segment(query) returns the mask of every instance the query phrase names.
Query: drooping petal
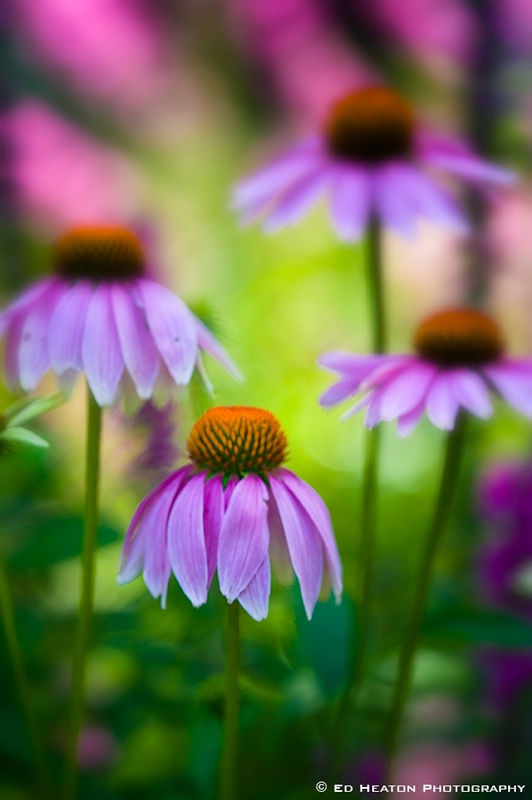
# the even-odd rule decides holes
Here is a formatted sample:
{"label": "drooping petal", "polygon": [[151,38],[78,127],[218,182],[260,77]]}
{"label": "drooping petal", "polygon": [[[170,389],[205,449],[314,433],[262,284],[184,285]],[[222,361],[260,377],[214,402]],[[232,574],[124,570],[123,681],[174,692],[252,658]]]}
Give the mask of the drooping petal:
{"label": "drooping petal", "polygon": [[345,378],[355,380],[360,382],[375,368],[385,362],[388,357],[381,355],[357,355],[344,351],[331,351],[321,355],[318,359],[318,365],[328,370],[341,373]]}
{"label": "drooping petal", "polygon": [[124,369],[124,364],[114,318],[109,287],[104,284],[99,284],[94,290],[87,309],[85,325],[82,342],[82,361],[88,384],[98,404],[102,406],[110,405],[113,401]]}
{"label": "drooping petal", "polygon": [[125,569],[130,556],[133,545],[137,538],[137,533],[144,517],[150,506],[156,502],[161,494],[168,486],[172,485],[176,492],[183,481],[187,478],[190,473],[190,467],[186,466],[179,469],[174,472],[166,478],[148,494],[142,501],[135,512],[127,530],[124,540],[120,562],[118,581],[120,583],[126,583],[134,577],[126,579],[123,578],[123,570]]}
{"label": "drooping petal", "polygon": [[185,594],[196,607],[206,602],[208,591],[208,569],[203,518],[204,514],[204,495],[205,473],[200,473],[191,477],[181,488],[172,507],[168,522],[168,549],[172,571]]}
{"label": "drooping petal", "polygon": [[325,557],[333,591],[338,602],[342,593],[342,569],[329,512],[325,503],[318,493],[308,484],[289,470],[283,468],[278,470],[277,473],[284,486],[288,488],[294,498],[303,508],[311,521],[315,525],[323,545]]}
{"label": "drooping petal", "polygon": [[360,382],[359,380],[345,379],[334,384],[330,387],[320,396],[319,401],[320,405],[327,407],[336,405],[355,394],[359,388]]}
{"label": "drooping petal", "polygon": [[205,539],[208,574],[208,586],[210,586],[213,576],[217,566],[217,560],[218,546],[224,511],[224,493],[221,475],[214,475],[206,481],[205,485],[204,504],[204,514],[203,519]]}
{"label": "drooping petal", "polygon": [[430,421],[437,427],[443,430],[452,430],[454,426],[459,406],[459,402],[456,396],[452,390],[452,386],[447,371],[441,371],[436,375],[427,395],[426,405],[427,415]]}
{"label": "drooping petal", "polygon": [[268,525],[270,533],[270,540],[269,553],[274,572],[278,580],[285,585],[290,585],[293,581],[294,574],[285,535],[277,506],[275,502],[270,502],[268,512]]}
{"label": "drooping petal", "polygon": [[423,402],[410,411],[398,417],[397,424],[398,438],[404,438],[408,436],[414,431],[421,419],[425,410],[425,403]]}
{"label": "drooping petal", "polygon": [[451,377],[452,392],[461,406],[482,419],[486,419],[492,415],[493,410],[487,387],[483,379],[477,374],[469,370],[453,370]]}
{"label": "drooping petal", "polygon": [[325,166],[320,166],[313,172],[303,177],[289,187],[275,203],[273,209],[267,216],[263,226],[264,230],[269,233],[274,232],[283,227],[294,225],[301,220],[314,204],[330,182],[331,178],[331,171]]}
{"label": "drooping petal", "polygon": [[464,143],[452,138],[426,132],[418,135],[417,150],[420,158],[425,164],[436,166],[468,180],[497,185],[513,185],[516,181],[516,175],[511,171],[488,162],[474,154]]}
{"label": "drooping petal", "polygon": [[24,319],[23,315],[15,315],[10,321],[7,327],[4,357],[4,367],[6,382],[7,386],[13,391],[19,382],[19,352]]}
{"label": "drooping petal", "polygon": [[48,348],[48,342],[49,322],[57,301],[65,290],[63,284],[53,282],[24,312],[24,320],[22,325],[18,355],[20,385],[23,390],[30,391],[34,389],[41,378],[50,366],[50,360]]}
{"label": "drooping petal", "polygon": [[93,291],[93,285],[87,281],[79,281],[68,289],[58,301],[50,321],[48,342],[51,365],[54,371],[60,375],[69,370],[81,371],[83,366],[82,361],[82,342],[87,310]]}
{"label": "drooping petal", "polygon": [[159,367],[159,358],[157,349],[147,325],[144,313],[136,304],[127,289],[118,284],[114,284],[110,288],[114,318],[125,366],[134,384],[140,398],[147,399],[151,397]]}
{"label": "drooping petal", "polygon": [[220,590],[230,603],[248,586],[267,555],[269,542],[269,534],[267,522],[268,508],[268,493],[265,484],[258,476],[250,474],[238,482],[234,489],[223,519],[218,548],[218,575]]}
{"label": "drooping petal", "polygon": [[335,171],[331,187],[331,217],[334,228],[340,240],[348,242],[360,240],[368,222],[371,206],[371,188],[370,179],[366,171],[362,169],[351,169],[344,166]]}
{"label": "drooping petal", "polygon": [[198,345],[221,364],[236,380],[243,381],[243,375],[241,371],[234,361],[229,357],[225,350],[209,330],[198,318],[193,315],[197,331]]}
{"label": "drooping petal", "polygon": [[197,356],[197,337],[196,326],[193,316],[183,301],[164,287],[152,281],[143,280],[137,282],[137,288],[141,297],[149,329],[152,335],[159,353],[175,383],[181,385],[188,383],[192,375]]}
{"label": "drooping petal", "polygon": [[380,420],[391,420],[409,412],[424,400],[428,389],[436,373],[436,368],[428,363],[412,360],[397,374],[382,384],[380,406]]}
{"label": "drooping petal", "polygon": [[270,479],[271,491],[279,512],[292,564],[300,585],[301,593],[307,616],[310,620],[319,595],[322,583],[324,554],[321,539],[318,532],[289,489],[278,475],[271,474]]}
{"label": "drooping petal", "polygon": [[516,359],[507,359],[496,364],[483,367],[482,371],[489,379],[504,399],[516,409],[527,416],[532,416],[532,367],[529,361],[523,361]]}
{"label": "drooping petal", "polygon": [[246,612],[256,621],[260,621],[266,618],[268,614],[269,599],[271,588],[271,578],[270,563],[268,557],[266,557],[248,585],[238,596],[238,600]]}
{"label": "drooping petal", "polygon": [[156,502],[152,502],[141,522],[136,538],[142,538],[144,542],[144,579],[147,587],[154,598],[161,597],[161,604],[164,609],[166,605],[166,596],[171,570],[167,544],[169,515],[177,493],[179,489],[175,482],[171,482],[158,494]]}
{"label": "drooping petal", "polygon": [[244,211],[251,206],[260,208],[308,172],[313,170],[318,162],[317,158],[319,142],[314,138],[301,143],[284,154],[271,164],[238,183],[233,192],[232,207],[236,210]]}
{"label": "drooping petal", "polygon": [[389,164],[374,170],[373,183],[376,209],[379,217],[385,225],[405,238],[411,238],[415,231],[415,214],[405,195],[401,171],[397,169],[395,164]]}
{"label": "drooping petal", "polygon": [[428,178],[416,167],[407,163],[401,163],[394,168],[397,179],[401,181],[402,194],[401,198],[404,203],[409,205],[415,215],[425,218],[436,224],[448,227],[462,233],[466,233],[470,230],[463,213],[451,194]]}

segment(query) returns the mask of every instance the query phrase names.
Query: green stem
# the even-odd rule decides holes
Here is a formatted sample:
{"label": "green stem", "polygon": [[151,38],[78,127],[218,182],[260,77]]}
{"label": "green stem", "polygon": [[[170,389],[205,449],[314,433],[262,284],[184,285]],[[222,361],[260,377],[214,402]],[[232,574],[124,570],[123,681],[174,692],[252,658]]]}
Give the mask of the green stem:
{"label": "green stem", "polygon": [[226,642],[226,682],[224,738],[221,762],[220,789],[220,800],[235,800],[237,793],[237,774],[239,727],[239,678],[240,656],[239,603],[235,601],[228,606]]}
{"label": "green stem", "polygon": [[456,487],[464,440],[465,418],[460,416],[454,429],[448,434],[441,481],[433,516],[421,561],[417,583],[415,587],[411,610],[399,659],[399,668],[395,691],[393,697],[386,739],[388,762],[387,774],[390,778],[393,759],[397,748],[404,710],[411,683],[415,655],[434,568],[435,558],[447,521],[455,487]]}
{"label": "green stem", "polygon": [[[351,716],[350,709],[356,702],[356,697],[364,675],[370,638],[375,553],[380,435],[380,428],[366,431],[365,456],[363,478],[359,558],[361,566],[360,582],[361,586],[360,613],[356,619],[351,642],[352,652],[345,689],[338,706],[334,728],[332,764],[332,778],[341,765],[343,748]],[[367,277],[372,328],[372,349],[374,353],[384,353],[386,346],[386,335],[381,258],[381,231],[377,220],[372,220],[369,224],[366,249]]]}
{"label": "green stem", "polygon": [[33,748],[35,757],[39,790],[39,797],[49,797],[51,792],[50,777],[44,747],[35,713],[35,708],[21,648],[17,635],[13,603],[3,559],[0,555],[0,611],[4,627],[7,646],[20,697],[21,702]]}
{"label": "green stem", "polygon": [[86,485],[85,520],[81,561],[82,570],[79,611],[79,624],[73,660],[70,715],[66,756],[65,786],[63,796],[64,800],[71,800],[75,797],[78,772],[78,763],[77,754],[79,737],[83,719],[85,702],[86,667],[93,617],[95,574],[95,558],[99,513],[99,478],[101,423],[101,410],[89,388],[88,393],[88,406],[86,452]]}

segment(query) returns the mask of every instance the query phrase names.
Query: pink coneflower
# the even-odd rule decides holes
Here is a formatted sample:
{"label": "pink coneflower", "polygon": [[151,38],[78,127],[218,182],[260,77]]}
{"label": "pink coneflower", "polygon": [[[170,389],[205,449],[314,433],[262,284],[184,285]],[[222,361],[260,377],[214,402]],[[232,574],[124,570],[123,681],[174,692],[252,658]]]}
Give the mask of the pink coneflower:
{"label": "pink coneflower", "polygon": [[126,228],[110,225],[74,227],[56,243],[54,250],[55,276],[38,281],[0,315],[0,335],[6,334],[5,368],[8,384],[32,391],[46,372],[51,369],[66,385],[82,370],[99,406],[110,405],[130,383],[141,399],[151,398],[156,387],[187,384],[200,358],[200,348],[209,353],[234,375],[239,376],[238,369],[212,335],[179,298],[163,286],[145,276],[146,262],[141,243],[136,234]]}
{"label": "pink coneflower", "polygon": [[143,572],[148,590],[164,604],[171,571],[194,606],[205,604],[214,572],[218,572],[220,590],[230,604],[236,599],[255,620],[267,617],[270,591],[270,557],[281,578],[294,571],[298,579],[306,612],[310,619],[325,578],[329,579],[338,600],[342,590],[340,562],[327,509],[321,498],[311,487],[282,465],[287,455],[287,439],[279,423],[272,414],[261,409],[235,406],[210,408],[193,426],[186,444],[191,463],[174,472],[143,500],[132,519],[124,544],[119,580],[123,585]]}
{"label": "pink coneflower", "polygon": [[444,430],[453,430],[458,410],[462,407],[481,418],[487,418],[493,413],[488,389],[494,389],[512,406],[527,416],[532,416],[532,361],[505,357],[502,335],[496,323],[482,312],[466,309],[455,309],[437,313],[420,324],[414,337],[415,355],[382,355],[360,356],[342,352],[327,353],[318,360],[322,366],[340,374],[341,379],[323,394],[320,401],[323,406],[331,406],[362,392],[365,396],[343,416],[348,418],[367,405],[366,427],[372,428],[380,422],[397,419],[399,436],[403,437],[412,433],[425,411],[431,423]]}
{"label": "pink coneflower", "polygon": [[413,235],[417,217],[462,231],[467,229],[466,218],[447,191],[422,172],[420,167],[439,167],[472,183],[507,184],[514,180],[510,171],[485,163],[461,142],[422,130],[409,103],[391,88],[371,87],[353,91],[340,99],[332,108],[320,134],[303,141],[274,163],[240,183],[235,189],[234,206],[242,215],[242,221],[248,222],[261,215],[265,217],[264,229],[271,231],[297,223],[324,192],[329,192],[332,224],[340,240],[355,241],[361,237],[370,218],[376,217],[386,226],[407,237]]}

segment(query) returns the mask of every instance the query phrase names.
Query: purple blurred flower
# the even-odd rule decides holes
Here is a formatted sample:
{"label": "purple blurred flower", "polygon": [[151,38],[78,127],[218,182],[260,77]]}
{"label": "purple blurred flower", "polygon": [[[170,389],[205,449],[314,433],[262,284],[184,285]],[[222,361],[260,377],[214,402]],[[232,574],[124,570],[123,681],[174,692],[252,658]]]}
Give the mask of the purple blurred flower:
{"label": "purple blurred flower", "polygon": [[460,406],[483,419],[493,414],[488,389],[493,388],[512,406],[527,416],[532,416],[532,361],[506,358],[499,328],[490,318],[479,312],[467,309],[455,309],[434,314],[419,325],[413,342],[418,355],[370,355],[360,356],[338,351],[325,354],[319,360],[320,365],[340,374],[340,380],[323,394],[320,401],[323,406],[332,406],[356,394],[364,393],[364,397],[344,415],[344,420],[368,405],[365,427],[374,428],[379,422],[397,419],[399,436],[404,437],[412,432],[425,412],[432,423],[443,430],[452,430]]}
{"label": "purple blurred flower", "polygon": [[320,496],[307,484],[290,471],[281,467],[286,457],[287,444],[285,435],[275,417],[262,409],[243,407],[219,407],[208,410],[192,427],[187,446],[192,463],[177,470],[144,499],[135,513],[125,538],[118,582],[127,583],[143,572],[148,591],[165,605],[171,571],[194,606],[205,604],[213,576],[217,569],[220,590],[231,604],[236,599],[255,620],[267,617],[270,591],[270,557],[281,578],[287,578],[294,571],[298,579],[306,612],[310,619],[324,581],[329,579],[338,601],[342,590],[341,567],[328,511]]}
{"label": "purple blurred flower", "polygon": [[111,731],[102,726],[93,724],[87,725],[81,730],[78,745],[78,761],[82,769],[88,772],[95,772],[109,767],[117,759],[119,751],[118,741]]}
{"label": "purple blurred flower", "polygon": [[129,112],[151,103],[163,92],[167,95],[168,73],[163,38],[152,17],[141,4],[127,0],[39,0],[38,4],[30,0],[20,0],[17,6],[18,34],[29,55],[44,60],[78,90],[112,102],[114,110]]}
{"label": "purple blurred flower", "polygon": [[482,546],[478,555],[478,576],[480,592],[484,600],[490,604],[517,613],[532,622],[532,538],[530,534],[532,527],[532,463],[517,464],[496,464],[484,476],[479,489],[482,508],[494,532]]}
{"label": "purple blurred flower", "polygon": [[9,166],[19,202],[24,213],[40,226],[57,233],[72,225],[84,222],[88,219],[127,219],[136,211],[135,202],[137,190],[132,172],[123,156],[91,138],[85,131],[66,121],[45,105],[35,101],[26,101],[15,106],[3,117],[3,127],[6,140],[10,143]]}
{"label": "purple blurred flower", "polygon": [[200,364],[200,348],[209,353],[237,378],[240,372],[209,331],[190,311],[180,298],[161,285],[145,277],[145,258],[141,242],[133,232],[119,226],[89,226],[74,227],[58,241],[54,249],[55,276],[37,282],[0,314],[0,335],[6,335],[5,368],[7,381],[13,387],[19,385],[25,391],[33,390],[43,375],[51,369],[66,386],[83,370],[96,400],[102,406],[111,404],[131,383],[140,398],[149,399],[157,388],[188,384],[196,364]]}
{"label": "purple blurred flower", "polygon": [[179,450],[175,441],[176,424],[175,417],[175,407],[173,403],[168,403],[160,409],[151,401],[147,401],[132,419],[132,424],[147,431],[147,438],[142,453],[136,461],[134,465],[135,472],[160,474],[169,470],[176,462],[179,454]]}
{"label": "purple blurred flower", "polygon": [[356,241],[362,236],[370,219],[375,215],[385,225],[406,237],[413,236],[417,217],[424,217],[433,222],[462,231],[467,229],[465,217],[450,194],[421,171],[420,166],[439,167],[472,183],[507,184],[514,181],[511,172],[484,162],[462,143],[421,130],[407,101],[394,91],[385,87],[372,87],[354,91],[340,99],[333,107],[321,134],[306,139],[272,164],[240,182],[235,189],[233,204],[245,224],[264,214],[264,229],[270,232],[297,223],[325,191],[330,193],[332,225],[341,241]]}
{"label": "purple blurred flower", "polygon": [[350,42],[334,29],[330,9],[311,0],[271,0],[267,3],[259,3],[248,0],[231,0],[233,24],[239,29],[242,47],[248,50],[251,57],[259,60],[263,68],[271,75],[273,83],[289,113],[300,115],[313,124],[321,117],[322,109],[334,101],[339,92],[348,92],[355,84],[363,84],[376,77],[373,72],[353,49]]}

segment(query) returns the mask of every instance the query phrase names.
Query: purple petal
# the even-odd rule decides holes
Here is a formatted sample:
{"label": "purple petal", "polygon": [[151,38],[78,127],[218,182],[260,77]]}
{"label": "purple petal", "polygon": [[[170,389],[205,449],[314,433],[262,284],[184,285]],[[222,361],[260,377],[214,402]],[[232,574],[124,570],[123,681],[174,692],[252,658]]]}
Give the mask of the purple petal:
{"label": "purple petal", "polygon": [[340,421],[345,422],[356,414],[361,410],[367,406],[372,400],[373,395],[369,393],[359,400],[359,401],[340,416]]}
{"label": "purple petal", "polygon": [[447,371],[441,371],[436,375],[427,395],[426,405],[427,415],[430,421],[437,427],[443,430],[453,430],[455,421],[459,406],[459,402],[456,396],[452,390],[452,382]]}
{"label": "purple petal", "polygon": [[405,183],[400,164],[390,164],[375,170],[373,177],[376,207],[379,216],[384,224],[404,237],[411,238],[415,231],[415,215],[409,203],[405,201],[406,190]]}
{"label": "purple petal", "polygon": [[397,421],[398,438],[404,438],[410,435],[415,429],[422,418],[425,407],[425,403],[420,403],[419,405],[407,413],[400,416]]}
{"label": "purple petal", "polygon": [[311,486],[287,469],[279,469],[277,473],[284,486],[288,488],[297,502],[302,506],[309,518],[315,526],[321,539],[333,590],[338,602],[342,593],[342,569],[329,512],[322,498]]}
{"label": "purple petal", "polygon": [[428,389],[436,372],[436,367],[423,362],[413,360],[404,367],[400,373],[394,376],[382,385],[380,392],[380,419],[385,421],[393,419],[409,412],[424,400]]}
{"label": "purple petal", "polygon": [[228,355],[225,350],[209,330],[200,320],[193,316],[196,325],[198,345],[215,359],[238,381],[243,381],[243,375],[240,369]]}
{"label": "purple petal", "polygon": [[302,143],[287,152],[271,164],[238,183],[234,190],[232,205],[233,209],[245,211],[251,207],[263,206],[301,177],[316,167],[319,141],[313,139]]}
{"label": "purple petal", "polygon": [[140,398],[148,400],[152,395],[159,366],[158,352],[147,325],[144,313],[135,303],[133,298],[128,291],[118,284],[114,284],[110,288],[115,322],[121,349],[126,369],[131,377]]}
{"label": "purple petal", "polygon": [[101,283],[94,290],[88,306],[82,344],[82,359],[87,381],[96,400],[100,406],[110,405],[114,400],[124,368],[124,364],[114,318],[110,291],[108,285]]}
{"label": "purple petal", "polygon": [[409,204],[414,214],[427,218],[434,223],[449,227],[462,233],[467,233],[470,229],[462,212],[453,197],[443,188],[437,185],[417,168],[407,163],[395,166],[396,176],[401,179],[402,191],[402,202]]}
{"label": "purple petal", "polygon": [[10,389],[14,390],[19,382],[19,353],[24,317],[21,315],[15,315],[9,322],[7,328],[4,358],[4,367],[6,383]]}
{"label": "purple petal", "polygon": [[389,357],[381,355],[357,355],[342,351],[331,351],[321,355],[318,359],[319,366],[334,372],[338,372],[348,378],[360,381],[376,367],[383,363]]}
{"label": "purple petal", "polygon": [[48,333],[50,319],[58,299],[64,291],[63,284],[53,283],[23,312],[25,316],[20,335],[20,343],[18,351],[19,376],[21,388],[26,391],[30,391],[34,389],[41,378],[50,366],[50,361],[48,349]]}
{"label": "purple petal", "polygon": [[360,240],[368,222],[370,210],[371,196],[371,188],[369,176],[365,170],[346,167],[338,167],[335,172],[331,189],[331,215],[333,226],[340,240],[348,242]]}
{"label": "purple petal", "polygon": [[266,618],[268,614],[269,599],[271,588],[271,582],[270,563],[268,557],[266,557],[257,571],[255,575],[246,588],[238,596],[238,600],[246,612],[256,621],[260,621]]}
{"label": "purple petal", "polygon": [[268,513],[268,525],[270,533],[270,540],[269,553],[274,571],[279,581],[287,586],[292,583],[294,574],[287,544],[280,516],[275,502],[270,502]]}
{"label": "purple petal", "polygon": [[171,570],[167,544],[169,515],[178,490],[175,480],[167,485],[158,495],[156,501],[152,502],[146,512],[139,526],[137,539],[142,538],[144,542],[144,578],[146,586],[154,598],[161,597],[161,604],[164,609],[166,605],[166,596]]}
{"label": "purple petal", "polygon": [[404,355],[391,355],[383,357],[381,363],[373,369],[361,383],[360,390],[366,390],[380,387],[385,385],[389,380],[405,370],[405,368],[410,367],[418,362],[416,359],[410,356]]}
{"label": "purple petal", "polygon": [[144,280],[137,282],[137,287],[141,296],[148,325],[160,355],[175,383],[179,385],[187,384],[190,380],[197,358],[197,340],[196,325],[192,314],[182,300],[164,287],[152,281]]}
{"label": "purple petal", "polygon": [[357,392],[360,382],[352,379],[346,379],[334,384],[321,395],[319,399],[319,404],[325,407],[333,406],[341,402],[355,394]]}
{"label": "purple petal", "polygon": [[205,473],[200,473],[191,477],[181,488],[172,507],[168,523],[168,550],[172,570],[183,591],[195,607],[206,602],[208,591],[208,574],[205,538],[203,521]]}
{"label": "purple petal", "polygon": [[87,281],[79,281],[67,290],[58,301],[50,321],[48,342],[51,365],[55,372],[60,375],[68,370],[74,370],[78,372],[82,370],[82,342],[87,310],[93,291],[93,285]]}
{"label": "purple petal", "polygon": [[451,375],[452,391],[457,401],[465,408],[469,411],[482,419],[486,419],[492,415],[493,411],[488,391],[484,381],[479,375],[469,370],[454,370]]}
{"label": "purple petal", "polygon": [[224,493],[222,479],[221,475],[215,475],[207,480],[205,484],[204,514],[203,519],[205,539],[208,574],[208,586],[210,586],[217,564],[217,558],[218,546],[224,511]]}
{"label": "purple petal", "polygon": [[418,137],[418,150],[420,158],[427,164],[439,167],[466,179],[492,184],[511,185],[516,182],[516,175],[512,171],[492,164],[484,160],[475,154],[463,143],[457,140],[425,132],[422,136]]}
{"label": "purple petal", "polygon": [[485,367],[481,370],[490,380],[497,390],[508,403],[516,409],[527,416],[532,416],[532,362],[514,359],[507,359],[495,365]]}
{"label": "purple petal", "polygon": [[314,525],[298,503],[292,493],[279,476],[272,474],[270,478],[270,487],[279,512],[292,564],[300,585],[303,602],[308,617],[310,620],[320,592],[323,576],[323,548],[320,536]]}
{"label": "purple petal", "polygon": [[230,603],[248,586],[267,555],[269,542],[269,534],[267,522],[268,506],[268,492],[264,483],[257,475],[247,475],[235,487],[223,519],[218,549],[218,575],[220,590]]}
{"label": "purple petal", "polygon": [[320,166],[319,168],[299,180],[289,187],[275,203],[273,210],[269,213],[263,226],[264,230],[269,233],[274,232],[283,227],[294,225],[301,220],[318,199],[331,179],[331,171],[325,166]]}

